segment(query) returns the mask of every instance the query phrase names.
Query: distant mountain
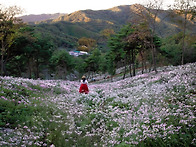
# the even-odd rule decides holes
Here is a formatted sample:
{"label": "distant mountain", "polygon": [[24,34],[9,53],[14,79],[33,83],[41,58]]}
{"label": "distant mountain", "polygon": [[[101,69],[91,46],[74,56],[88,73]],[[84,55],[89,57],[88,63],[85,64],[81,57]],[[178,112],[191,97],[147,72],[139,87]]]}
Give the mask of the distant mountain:
{"label": "distant mountain", "polygon": [[[90,10],[82,10],[69,14],[60,14],[46,15],[34,16],[36,15],[25,16],[21,18],[27,22],[32,22],[37,23],[36,27],[38,31],[40,31],[44,33],[48,33],[55,38],[56,42],[57,42],[58,46],[70,47],[74,47],[78,38],[84,37],[88,37],[93,38],[97,40],[98,44],[106,45],[105,41],[99,33],[105,29],[112,29],[116,32],[118,32],[122,26],[128,23],[138,23],[141,18],[138,14],[138,10],[142,10],[143,12],[147,12],[148,8],[138,4],[134,5],[124,5],[105,10],[96,10],[98,11]],[[181,27],[179,22],[183,20],[181,16],[177,15],[175,11],[161,10],[157,17],[156,22],[156,33],[161,37],[165,37],[180,32],[182,27]],[[188,24],[190,26],[188,31],[192,33],[196,33],[196,23],[195,19],[193,20],[189,20]],[[156,10],[150,9],[152,15],[155,14]]]}
{"label": "distant mountain", "polygon": [[[52,22],[64,21],[74,23],[89,23],[106,24],[111,26],[111,27],[124,25],[130,22],[132,23],[139,22],[139,19],[141,19],[138,14],[139,9],[145,12],[148,10],[144,6],[137,4],[133,5],[127,5],[119,6],[106,10],[92,11],[94,10],[83,10],[77,11],[68,15],[62,15],[58,18],[53,20]],[[166,10],[161,10],[157,17],[156,21],[157,29],[157,34],[163,37],[167,36],[180,31],[181,27],[179,26],[179,22],[182,22],[182,17],[178,15],[174,12]],[[196,29],[195,20],[190,20],[189,22],[191,30],[192,31],[196,33]],[[152,15],[156,13],[155,10],[150,10],[152,13]]]}
{"label": "distant mountain", "polygon": [[55,14],[47,14],[33,15],[35,14],[21,16],[20,18],[25,22],[30,24],[34,24],[39,23],[43,21],[54,19],[55,19],[61,16],[61,15],[65,15],[67,14],[57,13]]}
{"label": "distant mountain", "polygon": [[144,9],[146,8],[141,5],[140,5],[134,4],[136,5],[128,5],[118,6],[110,9],[104,10],[100,10],[96,11],[92,10],[83,10],[77,11],[68,15],[62,16],[61,16],[57,19],[52,20],[55,22],[61,20],[61,21],[78,22],[88,22],[95,21],[100,22],[100,21],[109,23],[110,24],[116,24],[121,25],[126,23],[130,21],[132,17],[135,17],[136,15],[136,7],[140,7],[140,8]]}

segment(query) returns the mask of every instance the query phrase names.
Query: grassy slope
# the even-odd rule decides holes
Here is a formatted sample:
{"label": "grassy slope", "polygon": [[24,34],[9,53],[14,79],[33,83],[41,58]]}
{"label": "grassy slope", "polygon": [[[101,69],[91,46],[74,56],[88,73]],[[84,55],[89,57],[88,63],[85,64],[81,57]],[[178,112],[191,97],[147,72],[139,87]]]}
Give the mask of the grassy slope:
{"label": "grassy slope", "polygon": [[56,146],[93,146],[131,146],[129,145],[138,146],[192,146],[196,145],[195,119],[196,93],[195,89],[196,83],[196,63],[175,67],[172,66],[161,68],[158,74],[150,73],[139,75],[135,77],[110,83],[93,84],[89,84],[90,93],[88,95],[78,94],[79,82],[61,81],[46,81],[7,77],[0,77],[1,82],[0,99],[1,122],[0,135],[0,145],[18,146],[23,145],[37,145],[45,146],[53,144]]}

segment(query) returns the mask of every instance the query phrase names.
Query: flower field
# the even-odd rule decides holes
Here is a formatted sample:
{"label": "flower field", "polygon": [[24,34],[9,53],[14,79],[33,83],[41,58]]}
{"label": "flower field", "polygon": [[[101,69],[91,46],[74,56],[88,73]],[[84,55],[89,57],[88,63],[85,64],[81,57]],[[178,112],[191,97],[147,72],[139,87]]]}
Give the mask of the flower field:
{"label": "flower field", "polygon": [[80,147],[87,146],[115,146],[119,147],[140,146],[196,146],[196,62],[181,66],[169,66],[158,69],[158,75],[153,72],[138,75],[134,77],[114,82],[96,83],[89,83],[89,94],[79,94],[79,82],[56,80],[37,80],[8,77],[0,77],[0,132],[0,146],[54,146],[59,147],[70,146],[76,146]]}

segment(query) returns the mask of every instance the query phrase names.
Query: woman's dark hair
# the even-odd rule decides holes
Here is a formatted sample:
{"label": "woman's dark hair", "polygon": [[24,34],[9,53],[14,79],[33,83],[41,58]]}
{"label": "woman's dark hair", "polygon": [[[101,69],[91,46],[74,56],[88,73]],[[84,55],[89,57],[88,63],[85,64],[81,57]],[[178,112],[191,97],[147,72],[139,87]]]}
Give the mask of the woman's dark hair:
{"label": "woman's dark hair", "polygon": [[82,78],[83,82],[85,82],[86,78]]}

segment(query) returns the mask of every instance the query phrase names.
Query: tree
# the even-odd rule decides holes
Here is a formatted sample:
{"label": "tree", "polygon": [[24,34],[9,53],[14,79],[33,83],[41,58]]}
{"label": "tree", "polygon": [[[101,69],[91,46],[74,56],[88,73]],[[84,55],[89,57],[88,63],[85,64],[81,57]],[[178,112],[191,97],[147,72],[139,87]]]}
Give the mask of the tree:
{"label": "tree", "polygon": [[104,75],[107,71],[108,67],[107,61],[107,58],[106,53],[104,56],[103,54],[100,58],[100,64],[99,69]]}
{"label": "tree", "polygon": [[89,52],[90,51],[96,46],[96,41],[94,39],[83,37],[84,38],[80,38],[78,41],[78,50],[83,51]]}
{"label": "tree", "polygon": [[86,66],[83,58],[79,57],[75,58],[74,59],[74,65],[75,63],[74,67],[75,66],[74,70],[77,72],[78,72],[77,77],[80,79],[85,73],[85,68]]}
{"label": "tree", "polygon": [[50,39],[49,37],[42,36],[41,34],[35,33],[34,28],[30,26],[25,26],[27,27],[22,27],[18,32],[18,34],[14,42],[11,47],[12,48],[12,52],[10,54],[10,60],[15,60],[18,64],[17,69],[21,70],[20,62],[24,64],[22,68],[26,67],[26,71],[24,72],[27,72],[29,78],[32,78],[34,72],[34,78],[38,78],[40,77],[41,69],[46,69],[49,64],[48,62],[52,54],[53,50],[53,43]]}
{"label": "tree", "polygon": [[151,38],[150,42],[151,42],[152,57],[153,61],[153,69],[157,74],[156,63],[157,65],[156,56],[156,48],[154,44],[153,36],[155,36],[156,36],[157,22],[159,19],[158,20],[158,15],[161,10],[163,4],[163,0],[148,0],[146,5],[147,9],[142,8],[144,7],[138,6],[137,8],[137,12],[138,16],[141,16],[139,17],[143,19],[141,21],[145,22],[152,31],[151,35],[153,35],[149,38]]}
{"label": "tree", "polygon": [[125,75],[127,70],[127,66],[128,62],[130,65],[129,67],[130,71],[130,75],[132,76],[131,71],[131,67],[130,52],[130,48],[128,42],[124,39],[133,31],[131,27],[130,28],[131,24],[127,24],[129,25],[126,25],[122,28],[121,29],[118,33],[111,37],[109,41],[108,40],[108,44],[111,50],[111,54],[114,54],[111,57],[111,59],[114,59],[114,61],[110,63],[114,64],[116,64],[111,67],[117,67],[118,64],[123,64],[124,68],[124,75],[123,80],[125,77]]}
{"label": "tree", "polygon": [[109,38],[110,36],[115,34],[115,33],[113,29],[105,29],[100,32],[101,36],[106,37],[104,38]]}
{"label": "tree", "polygon": [[[144,66],[146,66],[146,61],[144,61],[144,52],[150,48],[151,46],[151,37],[152,37],[151,33],[152,33],[151,31],[145,23],[139,23],[141,24],[131,26],[131,27],[134,31],[130,34],[127,36],[126,40],[129,44],[129,45],[132,49],[131,48],[132,62],[134,64],[136,56],[136,54],[135,52],[137,51],[141,57],[142,61],[142,74],[144,70]],[[135,75],[135,65],[133,68],[133,75]]]}
{"label": "tree", "polygon": [[[35,40],[36,39],[32,36],[33,30],[31,27],[23,27],[19,29],[18,34],[14,41],[14,42],[10,48],[12,48],[12,50],[9,55],[9,57],[8,64],[6,64],[6,68],[7,68],[9,73],[12,75],[18,76],[22,76],[22,72],[26,72],[28,66],[29,76],[27,77],[31,78],[31,67],[30,60],[32,63],[32,55],[31,53],[33,49],[32,45]],[[15,70],[17,71],[14,71]]]}
{"label": "tree", "polygon": [[15,6],[12,6],[7,8],[0,5],[0,34],[1,54],[1,75],[5,75],[6,73],[5,65],[7,60],[5,57],[9,55],[8,53],[11,45],[13,44],[14,40],[17,31],[21,26],[22,23],[20,18],[19,20],[16,16],[22,12],[21,9]]}
{"label": "tree", "polygon": [[45,38],[38,34],[36,37],[36,39],[34,43],[33,44],[33,49],[32,54],[35,65],[35,78],[40,78],[39,73],[40,73],[39,69],[40,71],[40,66],[43,65],[47,65],[50,58],[52,54],[53,50],[53,45],[51,41],[50,42],[50,38]]}
{"label": "tree", "polygon": [[[34,30],[32,27],[26,26],[28,27],[24,27],[19,30],[19,34],[15,41],[14,46],[17,49],[15,49],[18,53],[19,55],[23,57],[23,62],[25,62],[26,67],[26,71],[28,75],[28,78],[32,78],[33,74],[33,70],[34,71],[36,66],[34,60],[35,55],[33,54],[34,50],[35,43],[37,39],[36,39],[35,35]],[[20,51],[20,52],[17,51],[21,50]],[[36,73],[35,71],[34,73]],[[35,75],[34,77],[36,77]]]}
{"label": "tree", "polygon": [[68,52],[65,50],[58,50],[54,51],[52,56],[50,60],[51,65],[51,69],[52,67],[53,71],[57,71],[56,72],[57,77],[62,79],[66,79],[66,75],[74,69],[74,62],[72,56],[70,56]]}
{"label": "tree", "polygon": [[[163,39],[162,43],[163,42],[161,47],[161,51],[166,58],[167,58],[166,62],[168,62],[173,65],[177,65],[181,64],[181,48],[183,40],[183,32],[180,32],[180,33],[170,36],[164,39]],[[194,46],[196,43],[196,36],[194,35],[186,35],[185,41],[186,39],[186,51],[184,55],[184,63],[187,63],[196,62],[196,48]]]}
{"label": "tree", "polygon": [[[196,11],[196,0],[175,0],[175,2],[173,6],[176,11],[177,9],[178,14],[183,16],[183,21],[184,19],[182,27],[183,29],[183,34],[182,49],[181,62],[182,66],[184,64],[185,48],[185,43],[186,31],[187,27],[188,19],[194,19]],[[191,14],[193,15],[190,15]]]}
{"label": "tree", "polygon": [[100,64],[101,54],[100,50],[96,48],[96,49],[93,50],[91,55],[85,60],[86,66],[86,70],[89,74],[89,78],[90,76],[90,72],[91,74],[93,79],[93,75],[94,73],[99,71],[100,69]]}
{"label": "tree", "polygon": [[[112,56],[111,56],[114,61],[115,64],[117,65],[118,62],[122,62],[124,67],[124,73],[123,80],[125,77],[126,72],[127,68],[127,65],[129,65],[129,68],[130,76],[135,76],[136,74],[136,55],[139,53],[141,55],[142,59],[142,72],[145,65],[144,58],[144,52],[153,46],[155,47],[153,48],[157,48],[160,46],[160,42],[158,38],[157,40],[157,37],[153,35],[151,30],[146,23],[142,23],[133,25],[129,24],[123,27],[119,32],[111,38],[109,42],[109,46],[111,49]],[[154,40],[153,41],[153,42],[150,41]]]}
{"label": "tree", "polygon": [[115,62],[114,64],[115,59],[115,55],[114,52],[111,51],[106,54],[107,68],[108,73],[111,75],[111,82],[113,80],[113,76],[114,76],[116,71],[115,66]]}

